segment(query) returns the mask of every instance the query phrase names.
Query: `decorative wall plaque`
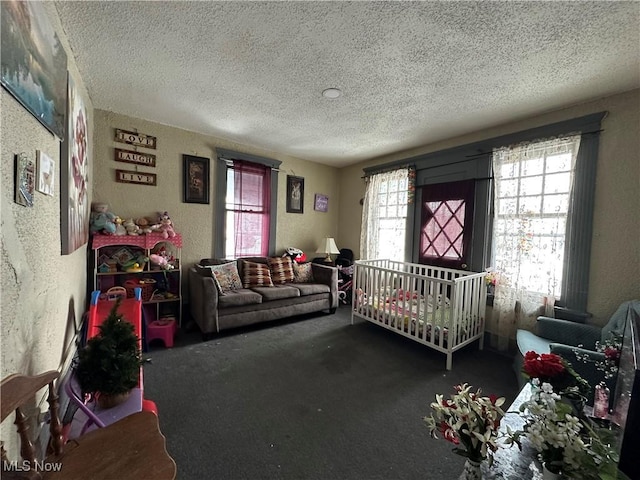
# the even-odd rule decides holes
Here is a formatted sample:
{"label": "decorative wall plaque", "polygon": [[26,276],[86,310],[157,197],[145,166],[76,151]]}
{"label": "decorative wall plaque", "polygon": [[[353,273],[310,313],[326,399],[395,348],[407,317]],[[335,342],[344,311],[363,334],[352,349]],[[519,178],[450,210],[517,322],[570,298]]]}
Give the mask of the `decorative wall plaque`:
{"label": "decorative wall plaque", "polygon": [[136,164],[152,167],[156,167],[156,156],[152,154],[138,152],[127,150],[115,148],[114,159],[121,162]]}
{"label": "decorative wall plaque", "polygon": [[152,149],[156,149],[156,137],[148,135],[119,129],[115,129],[115,141],[143,147]]}
{"label": "decorative wall plaque", "polygon": [[130,171],[116,169],[116,182],[123,183],[129,183],[155,186],[157,177],[156,174],[146,173],[142,172]]}

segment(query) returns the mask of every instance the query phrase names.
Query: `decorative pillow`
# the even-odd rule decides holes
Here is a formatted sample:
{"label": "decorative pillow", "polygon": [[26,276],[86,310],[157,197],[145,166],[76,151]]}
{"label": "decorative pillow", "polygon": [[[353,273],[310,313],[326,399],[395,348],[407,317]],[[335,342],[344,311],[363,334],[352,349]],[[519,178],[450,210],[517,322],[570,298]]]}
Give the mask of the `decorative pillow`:
{"label": "decorative pillow", "polygon": [[267,264],[243,261],[243,277],[242,281],[244,288],[257,287],[274,286],[271,277],[269,268]]}
{"label": "decorative pillow", "polygon": [[243,286],[238,271],[236,262],[231,262],[220,265],[212,265],[207,268],[211,268],[212,276],[220,293],[223,294],[226,292],[243,288]]}
{"label": "decorative pillow", "polygon": [[291,258],[287,256],[285,257],[270,257],[267,261],[271,274],[272,280],[274,284],[283,284],[294,281],[294,273]]}
{"label": "decorative pillow", "polygon": [[312,263],[306,263],[300,264],[294,263],[293,265],[294,277],[294,281],[300,283],[310,283],[314,282],[312,267]]}

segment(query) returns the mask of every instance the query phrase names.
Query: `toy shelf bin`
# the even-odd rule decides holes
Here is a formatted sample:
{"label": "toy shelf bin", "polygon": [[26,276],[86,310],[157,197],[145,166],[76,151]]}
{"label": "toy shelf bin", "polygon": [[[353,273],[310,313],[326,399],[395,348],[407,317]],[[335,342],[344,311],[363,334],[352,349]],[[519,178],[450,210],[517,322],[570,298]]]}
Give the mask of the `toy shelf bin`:
{"label": "toy shelf bin", "polygon": [[[154,233],[136,236],[126,235],[125,236],[94,234],[91,241],[91,247],[93,251],[93,291],[97,291],[104,298],[111,287],[122,287],[126,289],[128,297],[132,297],[135,287],[142,288],[142,302],[146,323],[151,322],[169,314],[173,315],[179,326],[182,320],[182,306],[181,256],[182,236],[176,233],[174,237],[164,238],[162,233]],[[148,259],[151,254],[160,255],[166,259],[171,268],[163,270]]]}

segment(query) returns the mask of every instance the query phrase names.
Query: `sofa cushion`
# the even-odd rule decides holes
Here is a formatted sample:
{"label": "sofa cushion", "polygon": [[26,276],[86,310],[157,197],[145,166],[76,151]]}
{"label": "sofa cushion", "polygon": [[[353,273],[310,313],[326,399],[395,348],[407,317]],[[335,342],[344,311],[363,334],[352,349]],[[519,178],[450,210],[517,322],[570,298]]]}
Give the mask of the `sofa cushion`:
{"label": "sofa cushion", "polygon": [[293,287],[288,285],[277,285],[270,287],[252,287],[252,291],[256,292],[263,296],[265,301],[270,301],[289,298],[299,297],[300,293],[299,289]]}
{"label": "sofa cushion", "polygon": [[219,298],[219,307],[223,308],[244,306],[249,305],[253,305],[262,303],[262,296],[254,291],[247,289],[241,289],[228,292]]}
{"label": "sofa cushion", "polygon": [[292,282],[294,279],[294,273],[291,258],[287,256],[285,257],[270,257],[267,261],[271,274],[271,277],[274,284],[283,284]]}
{"label": "sofa cushion", "polygon": [[518,329],[516,335],[516,340],[519,352],[523,356],[529,351],[533,351],[540,354],[546,354],[550,353],[550,346],[552,342],[549,340],[538,336],[531,332],[526,330]]}
{"label": "sofa cushion", "polygon": [[294,287],[300,291],[301,296],[325,293],[330,293],[331,289],[328,285],[316,283],[294,283],[290,286]]}
{"label": "sofa cushion", "polygon": [[312,264],[308,263],[300,264],[294,263],[293,267],[294,277],[294,281],[297,283],[309,283],[314,282]]}
{"label": "sofa cushion", "polygon": [[242,269],[243,273],[242,284],[244,288],[259,287],[273,287],[273,283],[271,277],[268,265],[254,262],[243,261]]}
{"label": "sofa cushion", "polygon": [[213,278],[220,293],[224,294],[231,291],[241,289],[242,285],[238,272],[236,262],[231,262],[219,265],[211,265],[207,267],[211,270]]}

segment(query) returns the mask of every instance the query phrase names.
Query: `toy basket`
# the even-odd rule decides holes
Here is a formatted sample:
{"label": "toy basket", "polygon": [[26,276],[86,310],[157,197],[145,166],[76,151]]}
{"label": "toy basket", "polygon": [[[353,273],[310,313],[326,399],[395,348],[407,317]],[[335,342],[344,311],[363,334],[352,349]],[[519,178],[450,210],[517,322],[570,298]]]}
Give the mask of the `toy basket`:
{"label": "toy basket", "polygon": [[123,283],[127,293],[127,298],[131,298],[134,297],[134,289],[138,287],[141,288],[141,297],[142,301],[149,301],[152,297],[156,287],[156,281],[153,279],[144,278],[146,279],[132,280],[127,280]]}

